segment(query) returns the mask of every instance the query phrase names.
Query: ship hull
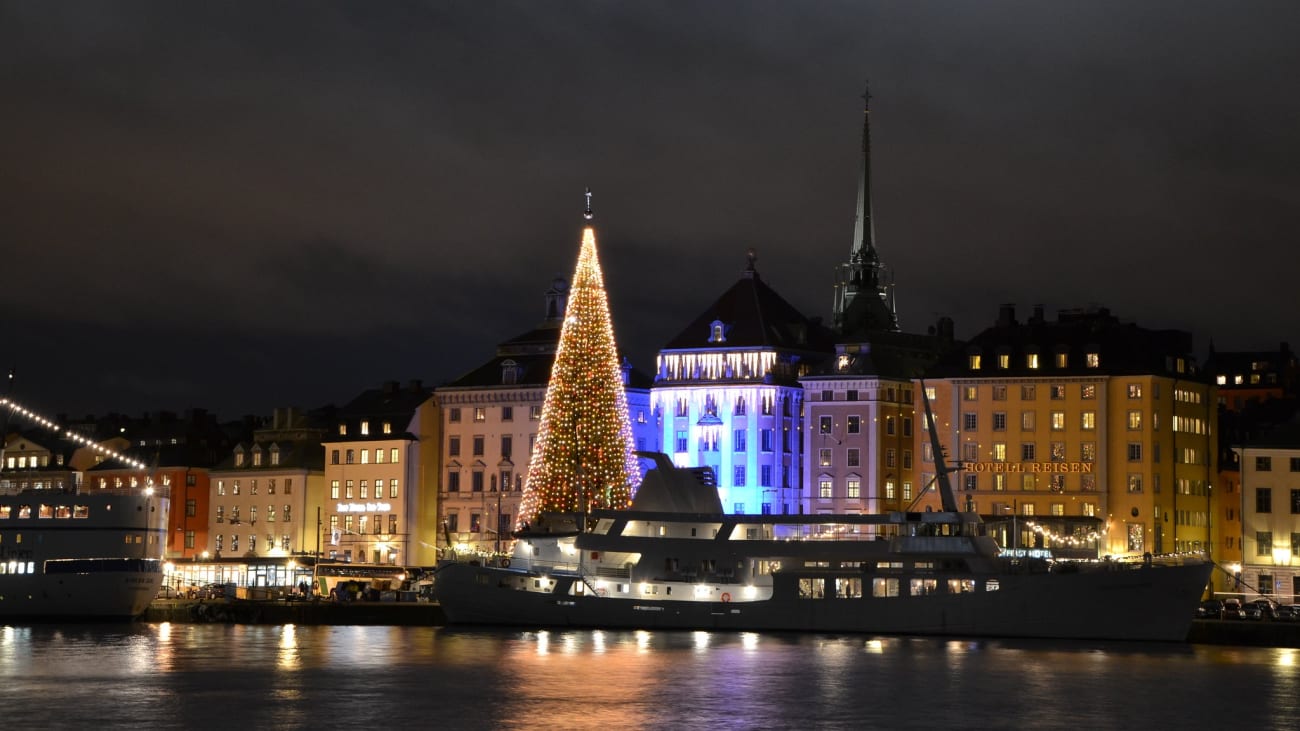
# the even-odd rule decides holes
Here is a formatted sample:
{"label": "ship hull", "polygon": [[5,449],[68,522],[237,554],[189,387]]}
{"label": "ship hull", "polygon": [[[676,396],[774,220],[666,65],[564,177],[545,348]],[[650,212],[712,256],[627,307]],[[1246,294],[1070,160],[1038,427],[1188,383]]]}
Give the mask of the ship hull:
{"label": "ship hull", "polygon": [[36,621],[127,620],[140,616],[157,595],[164,580],[162,549],[169,500],[164,491],[109,489],[89,492],[29,491],[0,494],[0,619]]}
{"label": "ship hull", "polygon": [[837,598],[802,598],[791,592],[756,601],[700,601],[634,597],[561,594],[517,590],[522,571],[455,562],[439,569],[434,588],[449,623],[549,627],[837,632],[946,636],[1161,641],[1185,641],[1197,602],[1209,578],[1211,567],[1207,562],[1058,573],[1017,573],[996,576],[999,590],[916,596]]}

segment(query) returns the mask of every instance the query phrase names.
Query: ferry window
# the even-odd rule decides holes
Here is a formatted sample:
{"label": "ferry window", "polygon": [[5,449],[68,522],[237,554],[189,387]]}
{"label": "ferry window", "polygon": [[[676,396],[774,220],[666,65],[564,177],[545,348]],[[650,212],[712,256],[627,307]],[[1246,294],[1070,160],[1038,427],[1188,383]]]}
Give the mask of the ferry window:
{"label": "ferry window", "polygon": [[872,581],[872,597],[897,597],[899,594],[899,579],[895,578],[874,578]]}
{"label": "ferry window", "polygon": [[38,508],[38,517],[41,519],[49,519],[53,517],[53,510],[52,506],[45,504],[40,504]]}
{"label": "ferry window", "polygon": [[69,507],[65,505],[56,506],[55,513],[55,517],[61,519],[67,519],[71,518],[71,511]]}
{"label": "ferry window", "polygon": [[974,587],[975,583],[973,579],[948,579],[948,589],[949,593],[969,593],[974,592]]}
{"label": "ferry window", "polygon": [[838,598],[853,599],[861,598],[862,594],[862,579],[858,577],[853,577],[849,578],[836,578],[836,592],[835,596]]}
{"label": "ferry window", "polygon": [[20,505],[18,509],[18,517],[21,519],[26,519],[31,517],[31,505]]}
{"label": "ferry window", "polygon": [[824,597],[824,584],[825,580],[822,578],[801,578],[799,581],[799,597],[806,599],[820,599]]}
{"label": "ferry window", "polygon": [[[73,510],[73,519],[83,519],[88,518],[88,506],[84,505],[74,505]],[[0,517],[8,517],[6,509],[0,509]]]}

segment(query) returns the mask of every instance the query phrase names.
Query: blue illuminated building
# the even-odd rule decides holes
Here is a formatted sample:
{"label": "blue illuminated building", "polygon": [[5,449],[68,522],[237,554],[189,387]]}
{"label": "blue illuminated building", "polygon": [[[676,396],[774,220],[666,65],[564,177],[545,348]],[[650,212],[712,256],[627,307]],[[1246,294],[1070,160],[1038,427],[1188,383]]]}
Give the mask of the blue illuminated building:
{"label": "blue illuminated building", "polygon": [[708,466],[714,471],[724,509],[729,513],[803,513],[806,499],[804,478],[803,391],[798,378],[811,373],[832,355],[833,345],[830,331],[818,321],[805,317],[759,277],[752,250],[740,279],[659,352],[651,398],[656,414],[661,416],[663,446],[678,466]]}

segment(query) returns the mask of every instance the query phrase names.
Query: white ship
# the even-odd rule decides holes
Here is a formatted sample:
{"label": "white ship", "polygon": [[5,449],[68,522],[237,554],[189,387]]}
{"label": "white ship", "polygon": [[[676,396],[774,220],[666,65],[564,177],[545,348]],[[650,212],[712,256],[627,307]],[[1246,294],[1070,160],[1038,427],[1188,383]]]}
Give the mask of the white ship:
{"label": "white ship", "polygon": [[19,618],[42,620],[99,619],[129,619],[140,616],[157,594],[163,581],[162,554],[169,501],[167,490],[123,488],[71,490],[0,490],[0,619]]}
{"label": "white ship", "polygon": [[1148,557],[1135,561],[1066,562],[1034,557],[1008,557],[985,531],[978,514],[960,512],[940,456],[938,481],[943,511],[865,515],[725,515],[708,469],[675,469],[665,455],[653,455],[658,467],[647,474],[629,511],[598,510],[588,515],[544,515],[538,524],[518,533],[512,557],[491,562],[475,559],[444,562],[435,574],[434,591],[449,623],[555,627],[801,631],[931,635],[1181,641],[1186,639],[1195,609],[1207,585],[1213,564],[1195,557]]}

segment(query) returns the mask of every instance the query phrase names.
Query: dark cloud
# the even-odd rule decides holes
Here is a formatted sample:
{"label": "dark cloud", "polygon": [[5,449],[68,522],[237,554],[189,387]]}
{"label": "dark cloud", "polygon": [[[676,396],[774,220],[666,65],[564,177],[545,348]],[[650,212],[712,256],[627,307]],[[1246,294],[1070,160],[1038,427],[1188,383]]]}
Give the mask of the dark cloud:
{"label": "dark cloud", "polygon": [[1181,327],[1226,348],[1275,345],[1300,331],[1291,293],[1299,102],[1286,83],[1300,56],[1290,36],[1300,12],[1292,3],[972,3],[257,3],[205,5],[0,2],[0,224],[4,358],[40,377],[26,380],[32,398],[65,410],[210,407],[242,411],[339,399],[385,378],[450,378],[488,356],[496,342],[535,325],[550,278],[570,275],[577,249],[582,189],[594,188],[601,249],[619,338],[641,365],[735,279],[754,246],[763,276],[809,315],[829,314],[831,273],[851,245],[863,81],[872,85],[876,224],[882,255],[897,273],[904,326],[919,331],[944,314],[968,335],[992,321],[999,301],[1073,308],[1094,302],[1151,327]]}

